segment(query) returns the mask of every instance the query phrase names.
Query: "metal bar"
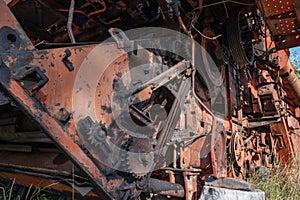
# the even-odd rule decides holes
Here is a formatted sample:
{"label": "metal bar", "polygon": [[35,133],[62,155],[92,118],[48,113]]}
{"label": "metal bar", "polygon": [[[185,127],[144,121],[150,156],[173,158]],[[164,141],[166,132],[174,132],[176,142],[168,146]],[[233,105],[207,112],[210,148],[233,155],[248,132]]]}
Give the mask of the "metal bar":
{"label": "metal bar", "polygon": [[165,123],[165,125],[158,140],[157,144],[155,148],[160,151],[159,152],[160,157],[161,156],[165,154],[166,150],[166,148],[164,148],[165,144],[170,140],[173,132],[172,131],[174,128],[178,120],[180,113],[182,107],[184,103],[191,86],[191,78],[186,78],[188,79],[183,80],[180,86],[178,93],[170,111],[169,115]]}
{"label": "metal bar", "polygon": [[134,94],[137,93],[151,85],[154,85],[156,89],[160,87],[168,82],[173,79],[180,74],[190,66],[190,64],[189,62],[184,60],[185,61],[182,61],[173,67],[165,71],[154,78],[148,81],[140,86],[139,87]]}
{"label": "metal bar", "polygon": [[76,41],[73,33],[72,28],[73,17],[75,4],[75,0],[71,0],[69,11],[68,17],[67,28],[68,32],[71,42],[72,43],[76,43]]}
{"label": "metal bar", "polygon": [[181,184],[173,183],[152,178],[150,178],[144,191],[145,192],[151,192],[151,193],[163,195],[177,197],[184,197],[185,193],[183,186]]}

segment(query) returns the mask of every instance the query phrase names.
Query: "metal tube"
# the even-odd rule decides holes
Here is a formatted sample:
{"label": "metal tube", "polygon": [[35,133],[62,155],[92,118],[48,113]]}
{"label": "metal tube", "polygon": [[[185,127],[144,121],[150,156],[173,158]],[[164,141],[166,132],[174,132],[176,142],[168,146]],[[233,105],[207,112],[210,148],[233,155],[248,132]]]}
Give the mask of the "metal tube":
{"label": "metal tube", "polygon": [[183,186],[181,184],[173,183],[152,178],[150,178],[144,191],[145,192],[151,192],[151,193],[163,195],[177,197],[184,197],[185,193]]}
{"label": "metal tube", "polygon": [[68,33],[70,38],[71,43],[76,43],[76,41],[73,33],[72,28],[73,17],[75,4],[75,0],[71,0],[69,11],[67,26]]}
{"label": "metal tube", "polygon": [[296,75],[294,67],[292,63],[288,60],[286,65],[280,69],[280,74],[282,79],[283,87],[286,92],[291,99],[291,96],[294,100],[294,103],[299,106],[300,106],[300,82],[297,75]]}

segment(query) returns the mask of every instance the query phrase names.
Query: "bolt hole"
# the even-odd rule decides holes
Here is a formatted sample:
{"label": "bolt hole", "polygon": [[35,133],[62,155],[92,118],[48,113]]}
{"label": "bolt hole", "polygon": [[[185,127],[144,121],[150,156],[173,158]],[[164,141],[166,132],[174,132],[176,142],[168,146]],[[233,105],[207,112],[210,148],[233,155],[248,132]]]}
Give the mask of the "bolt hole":
{"label": "bolt hole", "polygon": [[15,43],[17,39],[15,35],[13,34],[8,34],[7,36],[7,40],[11,43]]}

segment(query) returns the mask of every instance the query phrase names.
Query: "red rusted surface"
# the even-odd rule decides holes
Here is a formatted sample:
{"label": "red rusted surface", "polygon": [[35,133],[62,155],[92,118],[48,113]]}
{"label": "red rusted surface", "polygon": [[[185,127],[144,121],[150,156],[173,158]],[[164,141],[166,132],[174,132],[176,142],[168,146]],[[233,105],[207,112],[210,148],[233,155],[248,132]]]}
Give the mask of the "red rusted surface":
{"label": "red rusted surface", "polygon": [[300,45],[299,25],[297,21],[297,15],[299,21],[299,5],[298,1],[290,0],[283,1],[281,0],[277,0],[273,1],[269,0],[263,0],[258,4],[262,11],[267,24],[270,31],[275,40],[277,49],[284,49],[294,47]]}
{"label": "red rusted surface", "polygon": [[0,8],[1,12],[0,15],[1,19],[6,19],[0,21],[0,27],[11,27],[17,30],[21,37],[23,36],[25,37],[21,39],[25,42],[23,43],[25,44],[21,45],[20,50],[33,50],[34,48],[33,44],[31,42],[22,28],[19,23],[9,9],[6,4],[5,1],[0,1]]}
{"label": "red rusted surface", "polygon": [[[67,68],[63,66],[60,68],[60,72],[53,70],[50,72],[55,74],[47,74],[49,76],[60,77],[62,73],[66,75],[56,82],[56,78],[50,80],[50,88],[40,92],[37,96],[40,100],[40,104],[26,93],[20,84],[13,80],[7,83],[1,82],[1,84],[11,95],[17,103],[24,106],[24,110],[31,118],[35,120],[55,143],[58,144],[61,149],[69,155],[90,178],[92,182],[94,182],[95,186],[102,189],[101,193],[108,194],[103,189],[105,186],[107,181],[104,175],[99,170],[99,169],[92,160],[88,157],[74,140],[76,135],[74,125],[70,126],[70,130],[67,132],[61,127],[54,118],[54,114],[60,109],[58,107],[56,111],[54,104],[57,104],[59,99],[59,103],[68,108],[70,108],[72,97],[72,82],[74,82],[74,76],[67,72]],[[33,52],[35,55],[32,64],[37,64],[46,70],[51,68],[51,62],[58,62],[61,58],[63,54],[63,48],[57,51],[44,52]],[[1,26],[7,26],[13,28],[20,26],[12,15],[3,1],[1,1],[0,4],[1,13],[0,15],[2,19],[8,19],[6,20],[1,20]],[[25,47],[24,50],[31,50],[32,46],[22,29],[16,29],[20,35],[22,35],[21,41],[24,42]],[[81,63],[86,54],[83,53],[75,59],[78,61],[72,60],[77,67]],[[11,66],[18,57],[13,57],[4,62],[7,66]],[[74,50],[74,54],[78,54],[82,51],[87,52],[91,49],[88,47],[83,50],[80,48]],[[39,109],[39,104],[46,105],[46,107],[50,112],[50,113],[45,110]],[[45,95],[53,97],[51,98],[46,98],[49,102],[43,101]],[[21,54],[22,47],[18,50]],[[52,87],[56,85],[60,89]],[[65,93],[65,91],[69,91],[71,93]],[[66,81],[68,83],[61,84]]]}
{"label": "red rusted surface", "polygon": [[186,194],[186,200],[195,200],[199,199],[199,192],[198,187],[199,182],[198,178],[197,173],[188,172],[184,172],[184,181],[186,188],[185,186]]}
{"label": "red rusted surface", "polygon": [[[129,139],[129,133],[119,129],[114,129],[115,116],[112,110],[113,106],[112,99],[122,92],[115,90],[114,85],[119,80],[127,87],[131,79],[131,70],[136,68],[128,61],[134,56],[119,48],[118,43],[111,43],[64,47],[41,50],[35,49],[23,30],[3,1],[0,1],[0,19],[0,28],[9,27],[9,31],[15,31],[20,38],[20,46],[13,47],[9,50],[1,52],[0,85],[24,113],[37,123],[46,134],[69,159],[64,163],[59,165],[53,163],[57,155],[50,153],[40,153],[30,150],[30,156],[25,157],[23,153],[15,153],[0,152],[0,176],[11,179],[15,177],[17,182],[27,186],[31,185],[43,187],[54,183],[51,179],[47,180],[43,175],[69,176],[73,175],[92,184],[95,189],[87,195],[113,199],[137,197],[144,188],[143,181],[150,177],[150,173],[140,173],[135,171],[135,164],[125,155],[100,154],[97,148],[93,148],[88,134],[82,137],[78,121],[88,118],[106,130],[113,127],[112,132],[103,136],[101,143],[95,145],[111,144],[112,138],[119,142],[124,149],[138,152],[152,150],[157,138],[161,133],[162,127],[158,127],[155,133],[146,140]],[[213,77],[211,81],[225,83],[220,95],[224,98],[225,109],[224,113],[213,112],[212,103],[219,103],[217,98],[209,95],[205,84],[196,69],[190,68],[184,72],[184,80],[191,80],[191,89],[186,98],[178,120],[174,121],[173,137],[166,144],[168,151],[165,158],[160,158],[158,172],[153,175],[173,183],[182,184],[185,188],[185,193],[172,190],[159,191],[158,195],[183,196],[188,200],[198,199],[202,187],[200,179],[207,175],[217,178],[229,176],[242,179],[262,166],[270,168],[276,165],[276,158],[284,164],[296,155],[300,155],[299,141],[300,101],[300,83],[295,73],[295,69],[289,60],[288,50],[280,50],[270,54],[269,58],[260,58],[246,66],[240,66],[228,55],[226,62],[222,58],[223,48],[222,39],[208,37],[216,37],[218,31],[211,28],[204,28],[203,33],[206,37],[200,35],[192,35],[196,38],[202,37],[199,41],[208,52],[203,51],[201,57],[205,69],[208,76],[215,75],[210,69],[209,55],[214,58],[220,73],[220,77]],[[300,44],[296,22],[299,17],[299,6],[297,1],[276,1],[262,0],[258,5],[271,33],[273,42],[269,37],[263,50],[272,48],[283,49]],[[24,76],[18,77],[18,68],[23,67],[34,68],[44,82],[31,87],[23,80]],[[148,99],[161,97],[154,96],[153,84],[137,94],[137,98],[146,105],[143,109],[147,110],[155,104]],[[161,94],[164,99],[159,104],[160,108],[173,103],[177,93],[168,89]],[[154,63],[156,56],[153,52],[143,49],[138,52],[141,59]],[[118,172],[102,160],[107,159],[114,164],[115,155],[127,171]],[[178,23],[188,36],[194,33],[187,28],[183,14]],[[52,185],[55,190],[72,192],[71,188],[61,183]],[[87,14],[90,17],[107,11],[104,0],[101,4],[104,8]],[[219,22],[224,22],[236,7],[231,7]],[[206,12],[204,14],[206,26],[213,22]],[[204,9],[202,0],[195,3],[189,1],[190,5],[198,4],[200,10]],[[74,26],[74,34],[79,35],[80,27]],[[269,60],[276,64],[278,71],[270,64]],[[135,113],[130,116],[138,120],[139,115]],[[155,167],[154,159],[146,161]],[[256,35],[255,42],[259,41],[258,33],[252,33]],[[143,158],[131,159],[138,163]],[[32,169],[36,175],[28,175]],[[85,12],[77,10],[75,13],[81,14]],[[43,159],[33,159],[43,155]],[[88,84],[91,79],[94,85]],[[127,6],[123,2],[119,6]],[[24,170],[14,172],[13,169]],[[83,171],[84,177],[79,176]]]}
{"label": "red rusted surface", "polygon": [[97,180],[99,185],[103,187],[106,183],[106,179],[105,177],[91,160],[83,151],[74,141],[71,137],[66,134],[53,118],[46,113],[39,110],[35,108],[36,106],[24,91],[19,84],[12,80],[9,87],[5,88],[10,91],[13,96],[18,103],[26,105],[26,111],[30,113],[30,114],[42,127],[49,135],[53,140],[57,142],[64,151],[70,153],[71,159],[75,161],[81,165],[83,171],[89,175],[93,180]]}

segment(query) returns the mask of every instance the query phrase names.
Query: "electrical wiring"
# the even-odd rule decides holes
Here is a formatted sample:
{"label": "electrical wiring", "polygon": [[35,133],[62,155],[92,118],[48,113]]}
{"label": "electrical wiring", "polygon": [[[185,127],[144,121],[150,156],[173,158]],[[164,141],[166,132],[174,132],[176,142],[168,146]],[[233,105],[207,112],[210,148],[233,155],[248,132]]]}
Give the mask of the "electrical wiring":
{"label": "electrical wiring", "polygon": [[214,37],[209,37],[205,35],[192,24],[191,23],[191,27],[195,30],[203,37],[209,40],[215,40],[222,36],[221,34]]}

